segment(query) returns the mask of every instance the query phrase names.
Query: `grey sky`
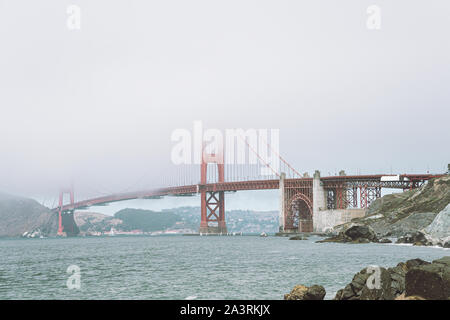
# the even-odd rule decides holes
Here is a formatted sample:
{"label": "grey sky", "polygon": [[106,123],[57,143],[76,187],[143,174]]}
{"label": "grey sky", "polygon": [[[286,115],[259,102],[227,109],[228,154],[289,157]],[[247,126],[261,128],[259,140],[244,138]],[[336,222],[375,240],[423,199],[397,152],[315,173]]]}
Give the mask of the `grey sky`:
{"label": "grey sky", "polygon": [[[79,195],[95,195],[99,192],[120,191],[130,186],[145,187],[146,183],[170,171],[171,132],[177,128],[192,128],[193,120],[201,120],[208,128],[280,128],[281,154],[300,172],[319,170],[326,176],[344,168],[348,173],[413,172],[442,172],[449,161],[450,71],[449,15],[450,1],[336,1],[332,0],[312,1],[215,1],[211,0],[167,1],[48,1],[0,0],[0,191],[48,198],[58,191],[59,186],[74,181]],[[81,11],[81,31],[69,30],[66,25],[68,4],[80,5]],[[381,30],[368,30],[366,8],[372,4],[379,5],[382,11]]]}

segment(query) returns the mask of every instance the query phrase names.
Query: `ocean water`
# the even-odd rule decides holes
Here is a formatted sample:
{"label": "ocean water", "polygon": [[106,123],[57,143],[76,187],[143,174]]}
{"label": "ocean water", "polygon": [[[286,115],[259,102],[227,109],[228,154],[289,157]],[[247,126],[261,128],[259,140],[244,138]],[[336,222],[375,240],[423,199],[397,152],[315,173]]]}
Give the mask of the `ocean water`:
{"label": "ocean water", "polygon": [[[449,249],[387,244],[355,244],[315,243],[317,236],[305,241],[291,241],[286,238],[249,236],[222,237],[168,236],[117,236],[57,239],[0,239],[0,299],[280,299],[297,284],[313,285],[318,284],[323,285],[327,292],[326,299],[332,299],[338,289],[343,288],[352,278],[355,273],[370,265],[390,267],[408,259],[419,258],[430,261],[450,254]],[[69,276],[66,269],[73,264],[80,268],[80,289],[69,289],[66,284]]]}

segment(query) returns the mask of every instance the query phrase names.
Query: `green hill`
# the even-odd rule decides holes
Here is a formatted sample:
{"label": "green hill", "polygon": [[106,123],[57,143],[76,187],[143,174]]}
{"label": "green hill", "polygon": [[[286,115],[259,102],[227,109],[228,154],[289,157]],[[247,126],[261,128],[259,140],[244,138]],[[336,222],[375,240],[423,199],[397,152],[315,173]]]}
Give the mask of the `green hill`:
{"label": "green hill", "polygon": [[120,225],[120,229],[126,231],[137,230],[137,229],[141,230],[145,232],[149,232],[163,230],[173,226],[177,222],[181,221],[181,218],[177,215],[173,213],[167,212],[156,212],[148,210],[136,209],[132,209],[128,208],[119,211],[115,213],[114,218],[122,220],[122,224]]}

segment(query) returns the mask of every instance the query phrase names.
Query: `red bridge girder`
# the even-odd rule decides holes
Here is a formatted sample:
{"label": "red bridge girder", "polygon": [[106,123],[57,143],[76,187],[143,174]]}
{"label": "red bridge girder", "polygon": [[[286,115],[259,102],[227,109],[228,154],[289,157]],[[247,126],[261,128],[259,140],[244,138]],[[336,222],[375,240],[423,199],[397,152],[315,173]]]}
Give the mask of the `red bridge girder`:
{"label": "red bridge girder", "polygon": [[[117,194],[80,201],[69,204],[56,207],[53,211],[62,211],[78,209],[98,205],[106,204],[119,201],[123,201],[137,199],[142,199],[172,195],[183,195],[196,194],[202,191],[208,192],[254,190],[260,190],[279,189],[279,180],[258,180],[234,182],[221,182],[215,183],[161,188],[150,190]],[[390,182],[392,181],[379,181],[383,175],[343,176],[321,177],[322,184],[325,189],[359,187],[365,186],[371,187],[409,189],[419,186],[429,179],[440,177],[444,175],[433,175],[426,174],[422,175],[402,175],[407,178],[411,181]],[[312,178],[300,178],[296,179],[285,179],[285,189],[301,189],[306,190],[312,187]]]}

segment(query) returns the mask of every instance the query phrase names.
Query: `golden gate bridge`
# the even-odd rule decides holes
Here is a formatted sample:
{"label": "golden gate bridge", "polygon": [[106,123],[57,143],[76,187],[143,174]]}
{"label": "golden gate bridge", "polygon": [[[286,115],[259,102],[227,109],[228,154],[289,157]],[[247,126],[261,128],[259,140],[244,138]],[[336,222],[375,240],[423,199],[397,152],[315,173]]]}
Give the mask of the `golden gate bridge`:
{"label": "golden gate bridge", "polygon": [[[280,161],[280,168],[273,168],[259,155],[255,149],[248,145],[250,150],[256,154],[259,160],[256,165],[246,165],[224,164],[223,150],[218,154],[203,152],[201,165],[192,165],[191,169],[177,171],[177,178],[166,181],[165,186],[146,190],[118,193],[75,201],[74,191],[73,187],[60,190],[58,206],[52,209],[58,216],[58,235],[62,235],[68,231],[73,231],[74,223],[73,215],[75,210],[122,201],[137,199],[152,199],[168,196],[200,196],[200,209],[201,220],[198,233],[211,234],[227,234],[225,214],[225,193],[248,190],[263,190],[278,189],[280,193],[280,207],[279,228],[281,233],[311,232],[315,231],[313,217],[323,210],[335,210],[333,214],[339,214],[339,210],[366,209],[375,200],[381,196],[381,188],[409,190],[420,187],[429,180],[444,175],[422,174],[402,174],[344,175],[320,177],[320,172],[316,171],[313,178],[306,174],[302,175],[295,169],[280,155],[276,154]],[[270,169],[271,175],[260,175],[262,167]],[[64,198],[69,193],[69,202],[64,204]],[[198,168],[200,172],[193,172],[192,168]]]}

